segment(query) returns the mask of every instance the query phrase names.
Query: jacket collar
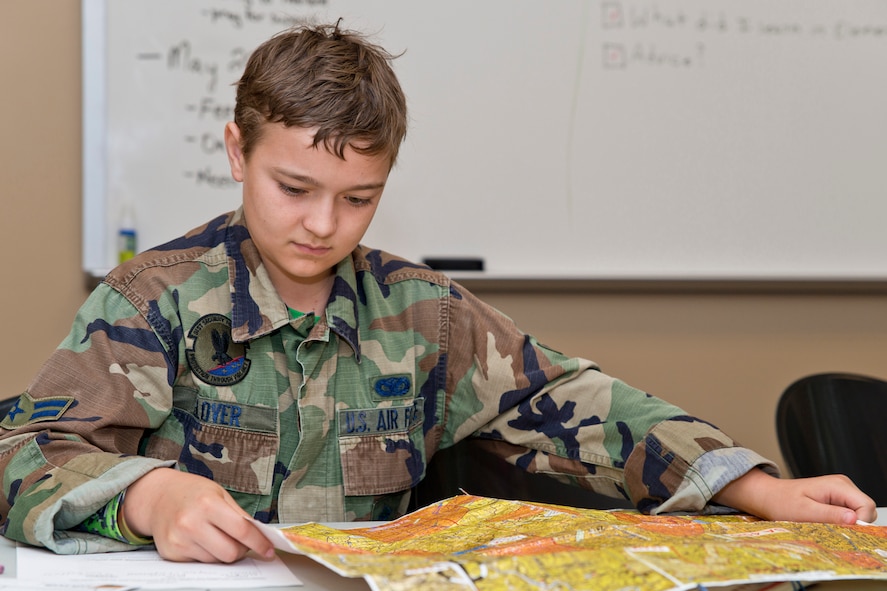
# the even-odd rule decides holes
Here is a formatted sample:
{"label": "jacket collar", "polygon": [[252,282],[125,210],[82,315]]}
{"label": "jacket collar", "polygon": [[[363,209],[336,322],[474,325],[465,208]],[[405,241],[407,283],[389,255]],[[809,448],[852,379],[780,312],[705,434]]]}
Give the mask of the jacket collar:
{"label": "jacket collar", "polygon": [[[291,321],[286,305],[276,291],[245,225],[241,208],[233,213],[224,241],[228,260],[229,283],[232,305],[232,335],[235,341],[244,342],[256,339],[266,335]],[[357,281],[353,258],[349,256],[338,263],[330,296],[323,315],[311,331],[310,339],[329,340],[329,331],[334,332],[351,346],[360,361],[357,298]]]}

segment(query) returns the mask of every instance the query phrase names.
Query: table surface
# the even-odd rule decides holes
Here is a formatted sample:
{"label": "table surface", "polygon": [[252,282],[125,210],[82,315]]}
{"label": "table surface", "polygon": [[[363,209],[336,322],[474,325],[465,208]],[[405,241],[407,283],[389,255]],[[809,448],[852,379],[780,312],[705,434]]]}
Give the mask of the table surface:
{"label": "table surface", "polygon": [[[253,591],[366,591],[371,589],[364,579],[342,577],[324,566],[305,556],[284,552],[278,552],[286,566],[303,582],[301,586],[265,588],[249,587]],[[817,591],[884,591],[887,586],[886,581],[858,580],[818,582],[813,588]],[[15,544],[0,535],[0,563],[6,567],[0,579],[15,576]],[[373,526],[383,522],[346,522],[327,524],[333,527],[344,529]],[[879,518],[875,523],[879,525],[887,525],[887,508],[879,508]]]}

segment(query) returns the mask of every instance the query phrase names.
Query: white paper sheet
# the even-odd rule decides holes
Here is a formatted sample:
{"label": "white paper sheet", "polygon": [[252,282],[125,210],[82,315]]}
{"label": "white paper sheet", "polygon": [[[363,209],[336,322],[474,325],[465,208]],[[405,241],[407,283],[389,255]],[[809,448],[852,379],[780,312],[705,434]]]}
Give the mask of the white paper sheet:
{"label": "white paper sheet", "polygon": [[300,553],[283,533],[280,528],[283,526],[266,524],[254,519],[250,519],[253,523],[266,537],[273,544],[276,549],[294,553]]}
{"label": "white paper sheet", "polygon": [[[116,585],[125,588],[152,589],[181,589],[188,588],[239,589],[301,585],[301,581],[289,570],[279,557],[266,561],[248,557],[234,564],[177,563],[163,560],[155,550],[147,550],[81,555],[57,555],[45,549],[19,546],[17,550],[17,581],[22,584],[62,589],[69,588],[93,588],[103,585]],[[0,579],[0,585],[7,582]]]}

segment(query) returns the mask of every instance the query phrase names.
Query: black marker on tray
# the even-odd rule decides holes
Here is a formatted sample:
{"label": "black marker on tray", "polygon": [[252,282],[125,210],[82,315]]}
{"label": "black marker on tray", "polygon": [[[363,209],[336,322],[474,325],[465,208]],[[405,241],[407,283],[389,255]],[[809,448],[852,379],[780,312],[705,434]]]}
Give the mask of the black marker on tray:
{"label": "black marker on tray", "polygon": [[422,262],[434,270],[441,271],[484,271],[484,261],[482,258],[470,257],[425,257]]}

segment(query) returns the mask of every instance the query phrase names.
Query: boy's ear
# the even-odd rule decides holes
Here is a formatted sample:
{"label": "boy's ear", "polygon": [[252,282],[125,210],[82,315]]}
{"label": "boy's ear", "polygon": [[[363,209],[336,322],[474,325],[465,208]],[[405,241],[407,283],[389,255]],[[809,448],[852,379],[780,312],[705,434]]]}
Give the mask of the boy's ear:
{"label": "boy's ear", "polygon": [[233,122],[228,122],[225,127],[224,138],[227,156],[229,161],[232,176],[236,182],[243,182],[243,173],[245,166],[244,156],[241,147],[241,137],[239,127]]}

